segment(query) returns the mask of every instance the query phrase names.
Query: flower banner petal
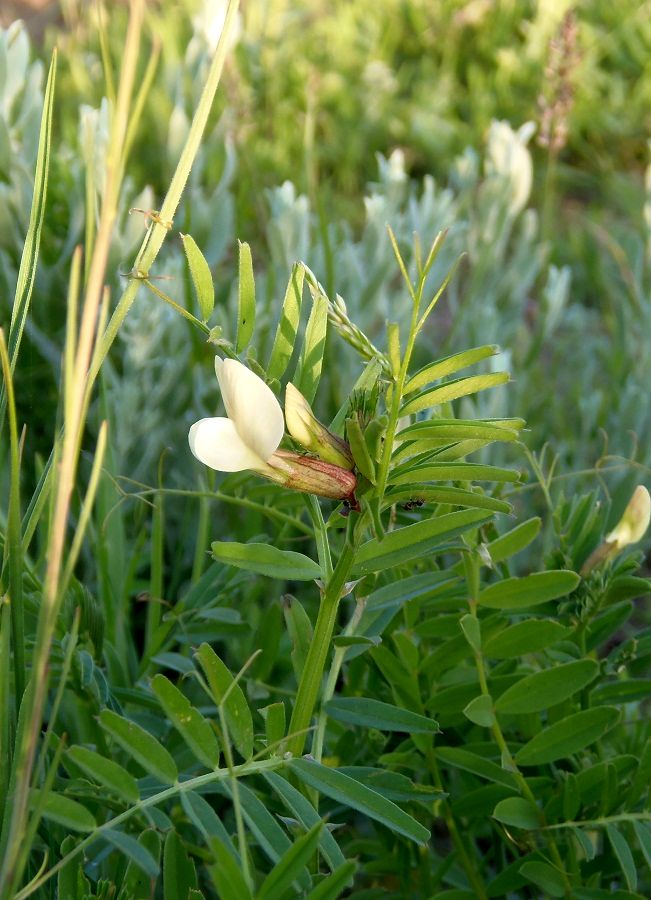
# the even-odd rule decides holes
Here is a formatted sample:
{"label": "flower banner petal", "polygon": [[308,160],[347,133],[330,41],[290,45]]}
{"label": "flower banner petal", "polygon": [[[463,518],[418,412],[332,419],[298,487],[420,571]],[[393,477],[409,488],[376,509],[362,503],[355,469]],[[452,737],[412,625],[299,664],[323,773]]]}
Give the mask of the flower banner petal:
{"label": "flower banner petal", "polygon": [[264,461],[244,443],[231,420],[225,417],[203,418],[192,425],[188,436],[190,448],[195,457],[209,467],[219,471],[234,472],[264,467]]}
{"label": "flower banner petal", "polygon": [[215,368],[226,410],[243,442],[263,460],[267,460],[279,445],[284,433],[284,418],[280,404],[271,390],[262,379],[237,360],[215,358]]}

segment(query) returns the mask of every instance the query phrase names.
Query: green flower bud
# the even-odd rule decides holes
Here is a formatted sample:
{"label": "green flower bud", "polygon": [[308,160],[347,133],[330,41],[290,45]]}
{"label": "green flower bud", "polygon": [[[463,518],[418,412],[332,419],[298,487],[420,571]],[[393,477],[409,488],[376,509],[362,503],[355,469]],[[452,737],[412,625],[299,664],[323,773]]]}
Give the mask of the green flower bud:
{"label": "green flower bud", "polygon": [[348,445],[343,439],[329,431],[325,426],[316,419],[310,405],[297,388],[289,382],[286,387],[285,404],[285,420],[287,429],[292,438],[305,449],[313,453],[323,461],[345,469],[351,470],[355,464]]}

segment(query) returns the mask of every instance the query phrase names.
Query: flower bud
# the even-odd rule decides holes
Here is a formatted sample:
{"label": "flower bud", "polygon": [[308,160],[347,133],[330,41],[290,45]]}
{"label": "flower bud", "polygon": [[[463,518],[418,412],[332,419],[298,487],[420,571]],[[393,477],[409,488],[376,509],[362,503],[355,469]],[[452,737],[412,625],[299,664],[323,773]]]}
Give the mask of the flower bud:
{"label": "flower bud", "polygon": [[621,519],[614,529],[607,535],[602,543],[589,557],[580,570],[583,578],[601,564],[611,559],[628,546],[638,542],[644,535],[649,525],[651,518],[651,498],[646,487],[639,485],[634,491]]}
{"label": "flower bud", "polygon": [[335,466],[350,470],[354,467],[353,458],[348,445],[344,440],[331,432],[321,423],[315,417],[310,405],[297,388],[289,382],[286,387],[285,404],[285,420],[287,429],[292,438],[307,450],[317,455],[319,459]]}
{"label": "flower bud", "polygon": [[619,552],[627,546],[638,542],[644,535],[651,519],[651,498],[646,487],[639,485],[635,490],[617,526],[606,536],[605,541],[612,545],[615,552]]}
{"label": "flower bud", "polygon": [[287,451],[277,450],[266,462],[265,468],[256,470],[266,477],[288,488],[335,500],[343,500],[352,496],[356,486],[356,477],[351,471],[316,458],[305,456]]}

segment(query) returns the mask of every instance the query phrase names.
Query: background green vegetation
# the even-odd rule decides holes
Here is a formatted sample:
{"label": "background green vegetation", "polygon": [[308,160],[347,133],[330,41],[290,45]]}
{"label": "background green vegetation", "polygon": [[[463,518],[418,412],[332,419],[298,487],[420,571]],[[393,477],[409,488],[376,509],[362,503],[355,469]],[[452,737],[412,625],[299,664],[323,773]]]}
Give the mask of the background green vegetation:
{"label": "background green vegetation", "polygon": [[[525,573],[578,569],[621,513],[635,484],[651,482],[651,175],[648,168],[651,4],[637,1],[578,3],[568,24],[569,3],[474,0],[249,1],[243,7],[210,122],[170,235],[153,271],[156,286],[198,317],[198,304],[177,231],[192,234],[212,269],[217,303],[209,324],[234,341],[237,312],[237,238],[251,244],[256,278],[256,332],[247,357],[252,367],[268,358],[289,273],[297,259],[307,263],[331,300],[340,294],[354,323],[384,352],[386,320],[408,326],[410,308],[385,226],[390,224],[412,279],[417,271],[413,234],[426,249],[441,229],[450,230],[425,287],[430,296],[461,253],[466,254],[415,347],[413,368],[469,347],[497,343],[501,352],[476,366],[478,372],[510,370],[514,382],[455,402],[444,412],[464,419],[522,417],[528,424],[521,443],[486,447],[470,460],[522,469],[522,482],[484,489],[491,503],[511,503],[517,520],[502,515],[468,540],[494,541],[517,523],[541,516],[507,546],[495,570],[481,569],[482,588]],[[492,896],[563,896],[567,886],[549,872],[550,848],[518,779],[509,773],[486,708],[464,713],[478,692],[482,665],[494,700],[529,677],[565,665],[583,666],[573,695],[543,683],[541,708],[526,716],[505,701],[500,719],[510,747],[521,747],[554,722],[589,713],[591,739],[568,758],[536,758],[524,773],[549,822],[584,821],[558,842],[578,897],[599,898],[601,890],[647,891],[651,837],[646,827],[651,639],[645,607],[633,602],[648,591],[641,552],[536,609],[542,620],[564,628],[539,644],[536,629],[505,653],[500,634],[519,621],[517,613],[490,610],[481,622],[490,650],[476,653],[458,609],[477,572],[445,552],[393,568],[365,586],[378,609],[362,622],[368,642],[349,650],[326,741],[330,763],[350,766],[435,832],[428,851],[357,815],[325,790],[320,811],[348,824],[340,841],[346,858],[360,858],[356,897],[481,897],[467,872],[477,870]],[[315,556],[311,525],[300,498],[240,475],[226,479],[203,471],[187,450],[187,428],[202,415],[215,414],[214,346],[189,322],[142,288],[99,375],[82,452],[81,483],[87,481],[100,420],[108,419],[109,442],[86,542],[57,629],[53,669],[60,674],[77,605],[83,612],[57,731],[72,744],[94,747],[140,777],[111,730],[110,711],[130,717],[170,748],[181,773],[196,775],[197,761],[162,712],[149,680],[164,671],[209,718],[218,715],[190,678],[190,648],[209,640],[234,674],[257,648],[264,649],[242,683],[254,711],[292,696],[318,604],[312,585],[272,582],[209,560],[209,542],[263,540]],[[7,323],[29,218],[47,62],[54,44],[59,50],[47,207],[31,311],[15,375],[19,424],[28,423],[22,459],[23,496],[30,497],[48,459],[61,417],[60,379],[69,275],[75,245],[92,240],[103,189],[109,118],[122,58],[127,9],[107,3],[99,26],[95,5],[62,1],[61,21],[35,47],[19,23],[0,34],[0,308]],[[139,209],[159,208],[190,126],[214,49],[207,6],[185,0],[150,5],[138,79],[152,82],[136,115],[107,273],[112,298],[120,295],[147,225]],[[154,857],[165,848],[166,899],[233,877],[220,846],[202,841],[215,823],[199,799],[138,817],[131,833]],[[258,776],[242,793],[256,885],[309,824]],[[74,880],[77,895],[143,897],[138,852],[115,839],[91,846],[85,876],[73,865],[58,877],[59,896]],[[442,755],[433,761],[424,739],[411,741],[376,718],[371,730],[352,725],[345,708],[359,694],[440,722]],[[331,327],[315,409],[330,422],[367,364]],[[44,516],[25,566],[27,634],[33,639],[49,539]],[[122,804],[88,783],[73,759],[54,787],[102,817]],[[56,861],[70,822],[53,817],[37,837],[27,873],[33,877],[45,847]],[[226,786],[211,801],[232,836],[239,824]],[[413,571],[431,587],[402,595],[389,588]],[[343,520],[335,512],[328,530],[336,552],[341,548]],[[540,146],[548,110],[559,145]],[[9,455],[3,443],[0,478],[9,493]],[[138,785],[144,797],[156,788],[150,772]],[[414,524],[421,513],[399,512],[399,525]],[[465,863],[455,829],[468,836]],[[82,494],[73,494],[73,525],[79,514]],[[263,801],[275,813],[272,825],[260,810]],[[40,894],[55,897],[57,877]],[[449,803],[426,795],[444,789]],[[209,854],[219,861],[207,879]],[[266,728],[255,712],[255,733]]]}

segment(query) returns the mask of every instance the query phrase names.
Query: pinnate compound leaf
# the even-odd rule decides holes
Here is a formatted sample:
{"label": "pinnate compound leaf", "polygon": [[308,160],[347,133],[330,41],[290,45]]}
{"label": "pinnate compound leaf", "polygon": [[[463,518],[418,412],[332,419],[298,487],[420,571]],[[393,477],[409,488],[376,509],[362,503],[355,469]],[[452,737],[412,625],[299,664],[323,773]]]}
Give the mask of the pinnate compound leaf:
{"label": "pinnate compound leaf", "polygon": [[215,541],[211,546],[213,557],[220,562],[277,579],[300,581],[312,580],[321,577],[321,570],[318,564],[305,555],[292,551],[282,550],[272,545],[260,543],[244,543]]}
{"label": "pinnate compound leaf", "polygon": [[568,699],[596,678],[599,672],[599,664],[592,660],[578,660],[541,671],[525,677],[503,693],[496,701],[495,708],[497,712],[513,714],[523,714],[540,711]]}
{"label": "pinnate compound leaf", "polygon": [[212,314],[215,302],[214,284],[209,266],[202,252],[192,237],[188,234],[180,234],[189,267],[194,288],[199,305],[202,320],[206,322]]}
{"label": "pinnate compound leaf", "polygon": [[541,861],[533,860],[523,864],[520,868],[521,874],[540,889],[550,896],[556,898],[561,898],[566,896],[566,888],[565,881],[561,873],[556,868],[549,864]]}
{"label": "pinnate compound leaf", "polygon": [[[102,832],[102,836],[129,859],[129,861],[150,879],[158,877],[160,869],[158,861],[142,842],[123,832],[116,829],[107,829]],[[154,835],[157,843],[159,839]]]}
{"label": "pinnate compound leaf", "polygon": [[500,801],[496,806],[492,814],[494,818],[508,826],[516,827],[528,830],[534,830],[539,828],[541,823],[540,815],[540,811],[535,804],[528,800],[520,797],[510,797]]}
{"label": "pinnate compound leaf", "polygon": [[223,703],[224,714],[230,737],[244,759],[249,759],[253,752],[253,725],[251,713],[246,697],[227,667],[208,644],[202,643],[195,655],[204,673],[213,699],[218,706]]}
{"label": "pinnate compound leaf", "polygon": [[71,746],[67,752],[67,756],[88,776],[111,791],[129,803],[135,803],[141,798],[136,781],[130,773],[117,763],[89,749],[79,746]]}
{"label": "pinnate compound leaf", "polygon": [[619,719],[619,711],[613,707],[598,707],[573,714],[553,724],[535,736],[519,750],[515,757],[516,764],[524,766],[544,764],[568,757],[588,746],[615,726]]}
{"label": "pinnate compound leaf", "polygon": [[370,698],[352,697],[340,697],[328,702],[325,706],[325,710],[330,717],[346,723],[369,728],[373,728],[383,731],[430,734],[438,733],[440,729],[437,722],[424,716],[396,706]]}
{"label": "pinnate compound leaf", "polygon": [[100,712],[99,721],[102,728],[135,760],[147,771],[164,783],[174,784],[178,777],[178,772],[175,762],[167,750],[160,743],[157,739],[135,722],[125,719],[109,709],[105,709]]}
{"label": "pinnate compound leaf", "polygon": [[295,759],[288,764],[301,781],[339,803],[342,803],[380,822],[393,831],[419,843],[425,843],[430,837],[429,831],[412,817],[395,804],[348,776],[342,773],[307,759]]}
{"label": "pinnate compound leaf", "polygon": [[578,584],[580,579],[576,573],[568,570],[553,570],[520,577],[509,578],[491,585],[480,592],[478,603],[486,608],[510,610],[522,609],[541,604],[568,595]]}
{"label": "pinnate compound leaf", "polygon": [[412,524],[389,533],[381,540],[373,539],[363,544],[358,552],[352,574],[354,578],[408,562],[432,551],[442,543],[490,520],[491,516],[480,510],[461,510]]}
{"label": "pinnate compound leaf", "polygon": [[216,736],[209,723],[199,711],[195,708],[178,688],[162,674],[157,674],[152,678],[151,685],[153,691],[170,721],[180,734],[197,759],[210,769],[216,769],[219,765],[219,746]]}

